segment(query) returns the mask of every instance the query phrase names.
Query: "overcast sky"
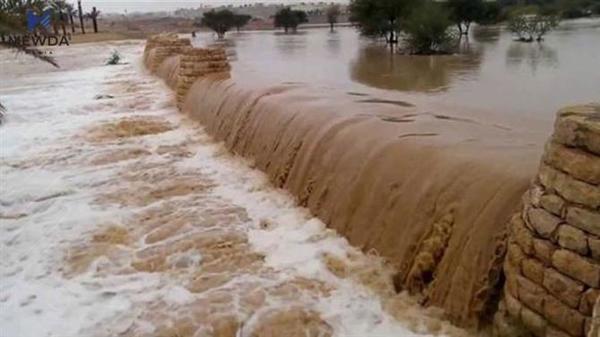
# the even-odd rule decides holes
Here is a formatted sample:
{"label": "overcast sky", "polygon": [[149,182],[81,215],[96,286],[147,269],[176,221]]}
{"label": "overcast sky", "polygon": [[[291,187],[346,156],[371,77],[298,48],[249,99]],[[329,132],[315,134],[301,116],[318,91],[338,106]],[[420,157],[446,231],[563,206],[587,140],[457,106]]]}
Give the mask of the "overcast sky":
{"label": "overcast sky", "polygon": [[[126,10],[130,12],[140,11],[144,12],[157,11],[171,11],[180,8],[196,8],[202,5],[209,6],[217,6],[227,4],[240,4],[260,2],[265,3],[299,3],[303,0],[265,0],[260,1],[256,0],[169,0],[132,0],[128,1],[118,0],[82,0],[82,5],[84,8],[84,12],[91,10],[91,7],[96,6],[98,10],[105,12],[118,12],[122,13]],[[328,2],[349,2],[346,0],[322,0]],[[306,2],[318,2],[321,0],[304,0]],[[73,3],[76,3],[76,0],[69,0]]]}

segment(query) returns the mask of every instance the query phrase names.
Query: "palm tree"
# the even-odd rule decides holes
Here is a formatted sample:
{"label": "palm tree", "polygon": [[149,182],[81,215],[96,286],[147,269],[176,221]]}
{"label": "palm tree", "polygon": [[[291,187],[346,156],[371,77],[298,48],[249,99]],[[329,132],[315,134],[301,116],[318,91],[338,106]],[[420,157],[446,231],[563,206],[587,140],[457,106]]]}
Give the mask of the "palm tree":
{"label": "palm tree", "polygon": [[[59,21],[62,29],[63,35],[66,35],[66,32],[65,19],[67,15],[67,4],[65,0],[55,0],[51,2],[49,2],[49,6],[52,10],[53,23]],[[56,32],[56,25],[54,25],[55,29]]]}
{"label": "palm tree", "polygon": [[98,33],[97,23],[97,19],[100,14],[100,10],[99,12],[96,8],[97,7],[93,7],[93,10],[90,12],[86,14],[86,18],[88,18],[92,19],[93,23],[94,33]]}
{"label": "palm tree", "polygon": [[66,5],[66,12],[68,16],[70,25],[71,27],[71,31],[74,35],[75,31],[74,16],[77,15],[77,11],[72,4],[68,3]]}
{"label": "palm tree", "polygon": [[77,1],[78,5],[78,12],[80,24],[82,32],[82,34],[85,34],[85,30],[83,18],[83,13],[81,4],[81,0],[79,0]]}

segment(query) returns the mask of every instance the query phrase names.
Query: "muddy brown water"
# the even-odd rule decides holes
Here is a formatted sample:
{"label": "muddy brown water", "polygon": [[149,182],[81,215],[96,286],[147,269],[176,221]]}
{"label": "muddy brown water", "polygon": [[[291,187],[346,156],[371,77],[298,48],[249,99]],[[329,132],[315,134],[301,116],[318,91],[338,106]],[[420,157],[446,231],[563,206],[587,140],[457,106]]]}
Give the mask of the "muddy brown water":
{"label": "muddy brown water", "polygon": [[[482,113],[517,119],[525,118],[549,131],[555,112],[563,106],[600,100],[600,73],[597,69],[600,62],[600,19],[564,21],[557,30],[550,33],[542,43],[517,43],[503,26],[475,27],[468,40],[463,40],[460,48],[463,54],[444,56],[411,56],[392,54],[380,44],[359,36],[352,27],[339,27],[333,33],[326,29],[305,29],[292,36],[277,32],[253,32],[229,33],[226,43],[233,57],[233,76],[236,82],[247,82],[252,85],[287,84],[316,87],[323,93],[342,91],[351,96],[366,95],[461,113]],[[212,44],[213,36],[201,33],[194,42],[198,45]]]}

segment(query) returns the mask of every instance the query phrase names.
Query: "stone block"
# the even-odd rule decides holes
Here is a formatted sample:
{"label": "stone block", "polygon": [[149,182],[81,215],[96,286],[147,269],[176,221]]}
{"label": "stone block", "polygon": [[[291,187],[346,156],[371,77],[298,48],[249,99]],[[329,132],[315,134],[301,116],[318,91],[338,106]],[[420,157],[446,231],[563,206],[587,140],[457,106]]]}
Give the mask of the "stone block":
{"label": "stone block", "polygon": [[561,272],[592,287],[597,288],[600,286],[600,266],[581,256],[568,250],[560,249],[553,254],[552,261],[554,266]]}
{"label": "stone block", "polygon": [[518,297],[518,287],[517,276],[521,274],[506,260],[504,263],[504,269],[506,281],[505,284],[505,291],[509,293],[514,297]]}
{"label": "stone block", "polygon": [[549,293],[553,295],[572,308],[576,309],[579,307],[580,301],[584,288],[583,284],[566,276],[551,268],[546,268],[544,274],[543,286],[547,289]]}
{"label": "stone block", "polygon": [[540,164],[539,177],[540,181],[547,189],[556,191],[561,196],[567,200],[576,203],[582,204],[590,207],[594,209],[600,207],[600,188],[585,182],[577,180],[568,175],[561,172],[545,164]]}
{"label": "stone block", "polygon": [[546,331],[547,321],[540,315],[524,307],[523,307],[521,311],[521,320],[524,325],[528,329],[537,337],[545,337]]}
{"label": "stone block", "polygon": [[517,276],[518,290],[518,298],[522,304],[530,309],[535,311],[541,314],[544,312],[544,300],[547,293],[545,289],[526,278],[522,276]]}
{"label": "stone block", "polygon": [[600,239],[596,237],[589,236],[588,239],[588,244],[591,254],[592,258],[596,260],[596,261],[600,261]]}
{"label": "stone block", "polygon": [[567,210],[567,214],[566,219],[568,223],[587,232],[595,235],[600,237],[600,212],[595,212],[587,209],[576,207],[569,207]]}
{"label": "stone block", "polygon": [[597,104],[586,105],[570,107],[565,108],[559,111],[555,126],[553,137],[554,141],[568,146],[581,148],[596,154],[600,155],[600,124],[598,116],[600,113],[600,109]]}
{"label": "stone block", "polygon": [[533,183],[526,194],[529,197],[524,200],[525,205],[528,201],[532,206],[536,207],[540,207],[541,199],[544,194],[544,188],[537,183]]}
{"label": "stone block", "polygon": [[568,334],[564,332],[550,324],[549,324],[546,329],[546,337],[573,337]]}
{"label": "stone block", "polygon": [[521,248],[524,253],[530,255],[533,253],[533,237],[530,231],[525,225],[522,219],[518,216],[513,216],[511,222],[512,236],[515,241]]}
{"label": "stone block", "polygon": [[522,274],[532,281],[538,284],[543,284],[544,275],[545,267],[541,262],[534,258],[525,258],[522,262]]}
{"label": "stone block", "polygon": [[544,300],[544,315],[551,323],[565,332],[573,336],[583,336],[585,318],[579,311],[573,310],[551,295],[547,295]]}
{"label": "stone block", "polygon": [[585,315],[591,317],[593,313],[595,303],[600,297],[600,289],[589,288],[582,294],[579,309],[580,312]]}
{"label": "stone block", "polygon": [[521,273],[521,268],[522,262],[526,257],[521,248],[519,245],[513,242],[510,242],[508,247],[507,258],[508,262],[516,269],[517,269],[518,273]]}
{"label": "stone block", "polygon": [[534,238],[533,243],[534,255],[541,261],[548,266],[552,264],[552,256],[554,252],[557,248],[551,241],[542,239]]}
{"label": "stone block", "polygon": [[509,314],[513,317],[520,317],[521,310],[522,308],[522,304],[512,295],[505,290],[504,298],[504,302],[506,306],[506,308]]}
{"label": "stone block", "polygon": [[559,225],[562,221],[562,219],[550,213],[542,208],[530,208],[526,216],[527,222],[539,235],[547,239],[552,239],[555,232]]}
{"label": "stone block", "polygon": [[565,205],[565,201],[560,197],[554,194],[545,194],[540,197],[540,205],[541,207],[557,216],[562,217]]}
{"label": "stone block", "polygon": [[549,165],[562,171],[567,173],[577,179],[596,185],[600,183],[600,158],[596,155],[580,149],[569,147],[551,141],[546,144],[544,157],[543,160]]}
{"label": "stone block", "polygon": [[587,237],[584,232],[579,229],[566,224],[559,227],[557,236],[559,245],[564,248],[570,249],[582,255],[588,255],[588,246]]}

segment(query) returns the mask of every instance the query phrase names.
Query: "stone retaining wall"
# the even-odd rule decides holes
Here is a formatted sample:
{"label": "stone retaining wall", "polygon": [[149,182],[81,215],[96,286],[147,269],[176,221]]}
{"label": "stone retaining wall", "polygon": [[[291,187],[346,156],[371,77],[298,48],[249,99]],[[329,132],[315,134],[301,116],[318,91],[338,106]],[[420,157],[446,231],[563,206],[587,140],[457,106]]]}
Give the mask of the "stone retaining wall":
{"label": "stone retaining wall", "polygon": [[[600,337],[598,323],[600,313],[600,105],[589,105],[563,109],[558,113],[554,133],[548,142],[536,177],[530,189],[524,196],[522,210],[511,219],[507,256],[504,265],[506,281],[504,288],[504,298],[500,308],[512,321],[522,325],[532,335],[542,337]],[[514,337],[518,334],[513,330],[499,328],[498,335]],[[595,306],[596,318],[592,319]]]}
{"label": "stone retaining wall", "polygon": [[145,65],[151,72],[155,72],[156,70],[165,59],[171,56],[181,54],[186,49],[191,47],[191,42],[189,39],[179,38],[174,34],[161,34],[150,37],[147,41],[144,53],[144,61]]}
{"label": "stone retaining wall", "polygon": [[179,71],[176,88],[177,102],[177,106],[181,108],[186,95],[192,85],[198,78],[217,73],[224,73],[228,74],[230,70],[230,66],[224,49],[203,49],[190,47],[182,51],[179,63]]}
{"label": "stone retaining wall", "polygon": [[229,74],[230,68],[224,49],[218,48],[209,49],[192,47],[189,39],[178,38],[175,34],[162,34],[150,37],[147,41],[144,53],[144,64],[151,72],[155,72],[166,59],[172,56],[180,55],[175,88],[177,99],[177,105],[180,109],[186,95],[190,88],[197,79],[212,74]]}

